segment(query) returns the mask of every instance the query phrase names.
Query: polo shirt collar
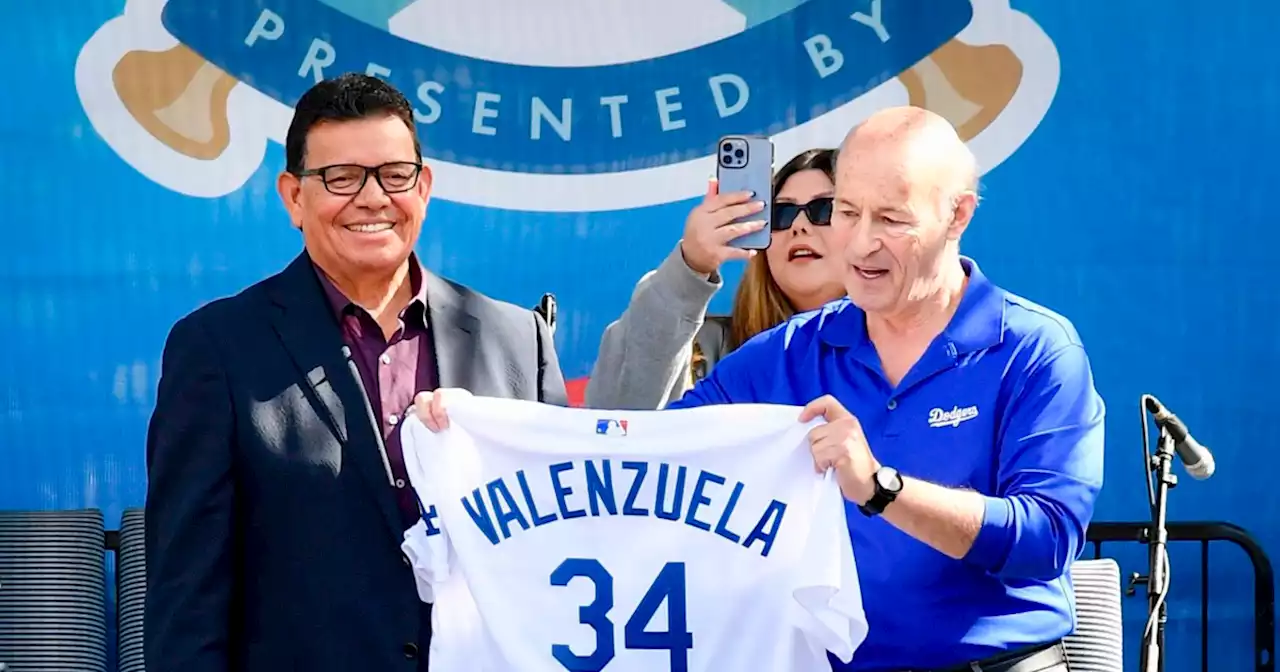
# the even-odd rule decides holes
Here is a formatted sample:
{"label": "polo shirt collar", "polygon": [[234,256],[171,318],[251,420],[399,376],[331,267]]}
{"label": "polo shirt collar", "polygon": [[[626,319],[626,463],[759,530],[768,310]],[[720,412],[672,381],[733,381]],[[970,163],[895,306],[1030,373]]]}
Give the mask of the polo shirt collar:
{"label": "polo shirt collar", "polygon": [[[985,349],[1001,342],[1004,330],[1004,313],[1005,305],[1003,292],[985,277],[974,260],[961,256],[960,262],[969,280],[957,310],[940,336],[955,350],[954,354],[958,355]],[[821,340],[834,347],[855,348],[869,343],[866,330],[865,313],[846,298],[824,321],[819,332]]]}

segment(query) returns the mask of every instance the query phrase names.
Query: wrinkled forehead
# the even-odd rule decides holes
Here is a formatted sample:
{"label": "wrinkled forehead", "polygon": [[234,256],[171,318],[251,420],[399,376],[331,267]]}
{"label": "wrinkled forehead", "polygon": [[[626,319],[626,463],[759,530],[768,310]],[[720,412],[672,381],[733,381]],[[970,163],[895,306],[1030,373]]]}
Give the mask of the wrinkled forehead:
{"label": "wrinkled forehead", "polygon": [[937,171],[930,166],[932,162],[912,151],[908,151],[900,145],[874,144],[861,147],[855,145],[840,152],[837,167],[835,193],[837,199],[866,208],[915,210],[921,205],[932,202],[938,194]]}

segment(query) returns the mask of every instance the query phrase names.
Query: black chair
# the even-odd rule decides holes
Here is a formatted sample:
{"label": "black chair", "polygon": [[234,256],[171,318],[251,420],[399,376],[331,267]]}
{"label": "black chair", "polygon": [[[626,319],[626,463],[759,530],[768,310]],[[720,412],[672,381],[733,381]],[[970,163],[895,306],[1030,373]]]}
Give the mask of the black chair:
{"label": "black chair", "polygon": [[1123,643],[1120,569],[1114,559],[1079,560],[1071,565],[1070,573],[1076,601],[1077,626],[1074,632],[1064,639],[1064,647],[1072,672],[1123,672]]}
{"label": "black chair", "polygon": [[70,511],[0,511],[0,661],[16,672],[107,672],[106,590],[103,515],[97,510]]}
{"label": "black chair", "polygon": [[124,510],[121,522],[116,570],[117,602],[117,631],[118,672],[144,672],[144,613],[146,589],[146,574],[144,528],[144,512],[141,507]]}

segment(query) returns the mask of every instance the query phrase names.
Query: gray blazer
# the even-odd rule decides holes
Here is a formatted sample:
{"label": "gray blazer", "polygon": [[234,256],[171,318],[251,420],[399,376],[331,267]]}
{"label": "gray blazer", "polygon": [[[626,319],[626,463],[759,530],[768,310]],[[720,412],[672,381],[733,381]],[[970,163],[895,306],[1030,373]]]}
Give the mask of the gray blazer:
{"label": "gray blazer", "polygon": [[590,407],[624,410],[654,410],[680,398],[691,385],[690,366],[693,342],[696,337],[708,370],[725,355],[729,323],[723,318],[707,318],[706,313],[710,300],[724,282],[717,274],[705,279],[687,266],[677,245],[657,269],[646,274],[637,284],[627,308],[620,318],[606,328],[586,391],[586,405]]}
{"label": "gray blazer", "polygon": [[[403,527],[384,468],[364,394],[344,354],[340,330],[305,252],[283,271],[232,297],[214,301],[176,322],[165,344],[156,403],[147,438],[146,550],[148,587],[145,616],[147,669],[188,672],[269,671],[427,670],[430,607],[419,602],[412,570],[400,551]],[[474,394],[566,404],[566,390],[547,325],[535,312],[491,299],[428,273],[424,278],[440,387],[464,387]]]}

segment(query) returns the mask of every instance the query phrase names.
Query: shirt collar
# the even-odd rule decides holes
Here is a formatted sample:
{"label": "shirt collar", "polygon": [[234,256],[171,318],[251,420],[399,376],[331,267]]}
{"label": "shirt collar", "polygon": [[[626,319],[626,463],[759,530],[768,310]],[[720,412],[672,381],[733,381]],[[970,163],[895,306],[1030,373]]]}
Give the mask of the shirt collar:
{"label": "shirt collar", "polygon": [[[427,324],[426,309],[427,305],[426,284],[424,280],[425,271],[415,253],[411,253],[409,260],[409,279],[413,296],[403,313],[404,317],[425,328]],[[320,267],[312,264],[319,279],[328,303],[334,315],[339,321],[353,310],[364,310],[342,293]]]}
{"label": "shirt collar", "polygon": [[[963,296],[955,313],[942,333],[943,338],[954,347],[957,355],[988,348],[1001,342],[1004,330],[1004,296],[1002,291],[985,277],[974,260],[961,256],[960,262],[969,280]],[[866,330],[865,313],[846,299],[829,307],[831,314],[824,320],[819,332],[823,341],[835,347],[856,347],[868,341]]]}

